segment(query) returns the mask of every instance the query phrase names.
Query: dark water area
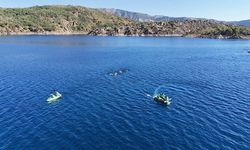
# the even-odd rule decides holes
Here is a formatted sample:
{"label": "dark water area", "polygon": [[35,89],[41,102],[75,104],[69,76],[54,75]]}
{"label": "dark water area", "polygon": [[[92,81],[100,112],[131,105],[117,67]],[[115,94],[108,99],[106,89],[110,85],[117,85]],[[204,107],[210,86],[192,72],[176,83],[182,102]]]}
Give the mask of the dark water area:
{"label": "dark water area", "polygon": [[[126,37],[57,36],[2,36],[0,40],[0,149],[86,149],[90,150],[99,149],[115,150],[124,149],[153,149],[157,150],[174,149],[249,149],[250,137],[250,56],[248,52],[250,48],[250,41],[244,40],[221,40],[182,38]],[[152,100],[147,94],[152,95],[156,90],[166,94],[173,99],[169,107],[160,105]],[[63,98],[52,104],[45,102],[54,89],[62,93]],[[125,67],[127,71],[116,76],[108,74]]]}

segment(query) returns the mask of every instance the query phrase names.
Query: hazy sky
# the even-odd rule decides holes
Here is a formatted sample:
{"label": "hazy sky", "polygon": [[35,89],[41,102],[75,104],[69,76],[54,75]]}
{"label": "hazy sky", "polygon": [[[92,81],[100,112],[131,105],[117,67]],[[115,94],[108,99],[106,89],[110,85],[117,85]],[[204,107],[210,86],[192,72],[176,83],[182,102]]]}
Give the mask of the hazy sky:
{"label": "hazy sky", "polygon": [[151,15],[163,15],[177,17],[184,17],[182,16],[190,17],[209,18],[228,21],[250,19],[250,0],[0,0],[0,7],[25,7],[37,5],[65,4],[76,5],[80,5],[88,7],[99,8],[115,8],[133,11],[147,13]]}

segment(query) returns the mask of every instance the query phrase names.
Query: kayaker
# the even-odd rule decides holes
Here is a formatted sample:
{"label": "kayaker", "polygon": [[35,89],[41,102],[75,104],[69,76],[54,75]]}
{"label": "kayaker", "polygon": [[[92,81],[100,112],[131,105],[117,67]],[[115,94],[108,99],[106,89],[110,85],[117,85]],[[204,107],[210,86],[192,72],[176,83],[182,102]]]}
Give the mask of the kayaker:
{"label": "kayaker", "polygon": [[55,95],[59,96],[57,95],[60,95],[60,93],[56,91],[55,94]]}

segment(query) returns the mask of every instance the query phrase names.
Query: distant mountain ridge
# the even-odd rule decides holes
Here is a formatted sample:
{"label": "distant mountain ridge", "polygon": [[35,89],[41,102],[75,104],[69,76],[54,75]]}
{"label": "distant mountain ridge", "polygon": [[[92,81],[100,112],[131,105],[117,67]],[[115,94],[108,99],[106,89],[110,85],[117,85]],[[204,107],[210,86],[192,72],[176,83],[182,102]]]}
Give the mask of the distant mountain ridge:
{"label": "distant mountain ridge", "polygon": [[182,21],[192,19],[194,18],[182,17],[172,17],[160,15],[156,15],[152,16],[144,13],[134,12],[119,9],[109,8],[101,8],[97,10],[99,10],[110,14],[113,15],[117,16],[122,17],[136,21],[145,22],[153,21],[151,22],[158,21]]}
{"label": "distant mountain ridge", "polygon": [[[210,19],[201,18],[183,17],[172,17],[161,15],[156,15],[152,16],[144,13],[134,12],[119,9],[115,9],[111,8],[112,9],[104,8],[100,8],[102,9],[97,9],[110,14],[113,15],[117,16],[122,17],[136,21],[143,22],[153,21],[151,22],[160,21],[177,21],[194,20],[211,20],[216,21],[218,20]],[[240,25],[245,26],[250,26],[250,20],[244,20],[240,21],[229,21],[231,22],[223,21],[217,21],[220,22],[224,22],[230,24]]]}
{"label": "distant mountain ridge", "polygon": [[250,26],[250,19],[248,20],[236,21],[230,23],[237,25],[248,26]]}

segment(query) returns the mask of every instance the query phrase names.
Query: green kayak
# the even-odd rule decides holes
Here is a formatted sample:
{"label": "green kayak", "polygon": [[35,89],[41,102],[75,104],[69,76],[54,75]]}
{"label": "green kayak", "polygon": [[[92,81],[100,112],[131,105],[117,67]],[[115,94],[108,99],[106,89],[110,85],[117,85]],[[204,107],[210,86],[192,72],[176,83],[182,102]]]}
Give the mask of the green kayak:
{"label": "green kayak", "polygon": [[165,105],[170,105],[171,103],[171,99],[167,96],[163,94],[158,94],[154,96],[153,97],[153,98],[155,101]]}
{"label": "green kayak", "polygon": [[56,93],[51,94],[49,98],[48,97],[47,102],[52,102],[57,100],[61,98],[62,96],[63,95],[58,92],[54,92]]}

